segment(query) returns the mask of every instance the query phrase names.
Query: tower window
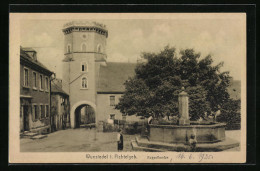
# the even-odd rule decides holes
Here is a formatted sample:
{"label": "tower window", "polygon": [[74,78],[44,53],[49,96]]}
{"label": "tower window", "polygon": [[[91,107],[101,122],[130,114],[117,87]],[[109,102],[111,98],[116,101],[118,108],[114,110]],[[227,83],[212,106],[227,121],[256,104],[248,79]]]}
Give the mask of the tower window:
{"label": "tower window", "polygon": [[86,48],[86,44],[84,42],[81,47],[82,52],[86,52],[87,51]]}
{"label": "tower window", "polygon": [[84,89],[87,89],[87,78],[85,77],[82,78],[82,83],[81,87]]}
{"label": "tower window", "polygon": [[88,37],[84,34],[83,36],[82,34],[82,38],[85,39]]}
{"label": "tower window", "polygon": [[100,44],[98,44],[97,48],[97,52],[100,53],[104,52],[103,51],[102,45]]}
{"label": "tower window", "polygon": [[110,96],[110,106],[115,106],[115,96]]}
{"label": "tower window", "polygon": [[67,53],[71,53],[71,46],[70,43],[67,47]]}
{"label": "tower window", "polygon": [[82,62],[81,65],[81,71],[83,72],[87,72],[87,62]]}

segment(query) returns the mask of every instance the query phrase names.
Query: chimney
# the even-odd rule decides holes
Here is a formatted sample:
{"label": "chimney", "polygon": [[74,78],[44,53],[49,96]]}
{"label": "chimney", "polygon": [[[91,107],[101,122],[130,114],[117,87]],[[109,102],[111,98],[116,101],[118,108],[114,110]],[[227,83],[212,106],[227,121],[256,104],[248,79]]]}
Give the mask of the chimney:
{"label": "chimney", "polygon": [[58,87],[62,88],[62,80],[57,78],[56,77],[53,81]]}
{"label": "chimney", "polygon": [[23,48],[23,49],[26,53],[27,54],[32,58],[32,59],[37,60],[37,53],[34,49],[30,48]]}

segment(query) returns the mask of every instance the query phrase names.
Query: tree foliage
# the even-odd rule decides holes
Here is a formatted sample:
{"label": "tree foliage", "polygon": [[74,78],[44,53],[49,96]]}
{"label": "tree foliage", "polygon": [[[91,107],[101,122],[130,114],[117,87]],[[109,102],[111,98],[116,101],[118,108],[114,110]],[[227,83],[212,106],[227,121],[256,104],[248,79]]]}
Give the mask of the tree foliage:
{"label": "tree foliage", "polygon": [[214,112],[218,110],[229,100],[230,100],[227,88],[230,82],[230,77],[228,72],[220,72],[220,69],[223,65],[223,63],[213,66],[213,61],[210,55],[200,60],[200,53],[197,53],[192,49],[181,50],[177,58],[176,48],[167,46],[160,52],[158,53],[143,53],[141,56],[149,61],[146,63],[138,64],[135,70],[136,75],[125,82],[125,86],[126,90],[120,101],[116,107],[118,109],[123,113],[129,115],[139,115],[146,116],[153,115],[155,118],[172,115],[178,115],[178,94],[180,93],[181,87],[185,87],[185,91],[189,94],[189,111],[191,120],[195,120],[201,117],[205,117],[205,113]]}
{"label": "tree foliage", "polygon": [[239,110],[241,106],[241,101],[239,100],[235,100],[229,99],[222,107],[221,111],[221,115],[217,117],[217,121],[221,122],[225,122],[228,126],[231,126],[235,124],[239,124],[241,123],[241,119],[240,110]]}

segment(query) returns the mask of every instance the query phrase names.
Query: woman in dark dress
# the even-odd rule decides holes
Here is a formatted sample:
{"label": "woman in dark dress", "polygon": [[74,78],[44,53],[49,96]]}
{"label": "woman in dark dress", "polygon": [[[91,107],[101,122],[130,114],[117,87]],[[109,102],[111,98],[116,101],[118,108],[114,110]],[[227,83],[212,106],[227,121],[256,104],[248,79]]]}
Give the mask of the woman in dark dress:
{"label": "woman in dark dress", "polygon": [[124,150],[123,149],[123,137],[122,132],[120,129],[117,136],[118,147],[118,151]]}

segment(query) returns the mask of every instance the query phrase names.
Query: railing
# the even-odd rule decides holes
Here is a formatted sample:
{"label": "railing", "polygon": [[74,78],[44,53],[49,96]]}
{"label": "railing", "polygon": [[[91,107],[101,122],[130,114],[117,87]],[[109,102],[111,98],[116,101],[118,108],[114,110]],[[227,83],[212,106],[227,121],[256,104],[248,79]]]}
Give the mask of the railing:
{"label": "railing", "polygon": [[125,133],[133,134],[138,133],[140,133],[142,128],[146,126],[144,121],[130,121],[115,119],[113,123],[114,124],[111,124],[105,121],[103,123],[103,131],[106,132],[114,132],[120,130],[118,129],[122,129]]}

